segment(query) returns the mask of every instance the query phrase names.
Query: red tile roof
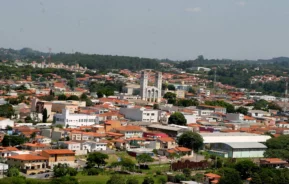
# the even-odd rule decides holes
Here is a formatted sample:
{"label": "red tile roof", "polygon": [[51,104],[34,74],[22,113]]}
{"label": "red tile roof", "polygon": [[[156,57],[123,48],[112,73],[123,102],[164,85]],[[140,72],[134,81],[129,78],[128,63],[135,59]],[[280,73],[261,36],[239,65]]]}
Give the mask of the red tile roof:
{"label": "red tile roof", "polygon": [[72,151],[67,149],[53,149],[49,150],[45,150],[41,151],[44,152],[51,155],[51,154],[55,154],[57,155],[60,154],[58,155],[65,154],[74,154],[72,155],[76,154]]}
{"label": "red tile roof", "polygon": [[6,157],[10,159],[21,160],[29,161],[36,160],[47,160],[48,158],[41,156],[34,155],[30,154],[20,154],[22,155],[17,155]]}

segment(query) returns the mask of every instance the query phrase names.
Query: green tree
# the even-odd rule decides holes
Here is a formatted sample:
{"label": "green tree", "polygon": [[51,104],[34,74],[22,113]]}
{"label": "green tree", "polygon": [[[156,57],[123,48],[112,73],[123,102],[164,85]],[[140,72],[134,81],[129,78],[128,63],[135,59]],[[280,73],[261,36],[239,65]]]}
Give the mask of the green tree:
{"label": "green tree", "polygon": [[176,94],[171,92],[166,92],[168,93],[164,93],[166,94],[162,97],[166,99],[167,99],[169,104],[175,104],[176,102]]}
{"label": "green tree", "polygon": [[86,105],[87,107],[92,106],[93,106],[93,102],[91,101],[92,100],[88,98],[84,101],[86,101]]}
{"label": "green tree", "polygon": [[274,102],[270,102],[268,105],[268,109],[276,110],[281,111],[282,111],[282,109],[278,104]]}
{"label": "green tree", "polygon": [[191,176],[191,170],[188,168],[184,168],[186,169],[182,169],[184,170],[182,171],[186,178],[192,177]]}
{"label": "green tree", "polygon": [[235,111],[235,109],[233,105],[229,103],[225,102],[221,100],[217,100],[215,101],[205,101],[205,104],[208,105],[214,106],[218,106],[226,108],[227,113],[234,113]]}
{"label": "green tree", "polygon": [[168,86],[168,90],[175,91],[176,89],[174,85],[170,84]]}
{"label": "green tree", "polygon": [[238,162],[235,165],[235,169],[239,172],[242,179],[244,180],[250,177],[252,173],[258,170],[258,169],[257,165],[250,160],[242,160]]}
{"label": "green tree", "polygon": [[45,107],[42,113],[42,122],[45,123],[46,123],[48,118],[47,110]]}
{"label": "green tree", "polygon": [[13,130],[13,127],[12,127],[8,125],[7,125],[5,129],[8,130]]}
{"label": "green tree", "polygon": [[265,100],[262,99],[257,101],[253,104],[254,108],[253,109],[259,110],[263,110],[267,111],[268,109],[268,105],[269,103]]}
{"label": "green tree", "polygon": [[33,122],[32,118],[30,116],[26,116],[24,120],[26,122],[24,123],[29,123]]}
{"label": "green tree", "polygon": [[139,183],[138,179],[134,177],[131,177],[127,179],[126,184],[139,184]]}
{"label": "green tree", "polygon": [[50,183],[51,184],[79,184],[78,180],[76,178],[69,176],[65,176],[63,177],[57,178],[53,178]]}
{"label": "green tree", "polygon": [[262,181],[258,173],[254,172],[256,173],[253,173],[251,179],[250,184],[262,184]]}
{"label": "green tree", "polygon": [[246,115],[248,115],[248,109],[244,107],[240,107],[236,109],[236,112],[239,113]]}
{"label": "green tree", "polygon": [[72,95],[68,97],[67,100],[73,100],[77,101],[80,100],[78,96],[74,95]]}
{"label": "green tree", "polygon": [[16,177],[20,175],[18,174],[20,174],[18,169],[15,167],[10,167],[7,172],[7,177]]}
{"label": "green tree", "polygon": [[56,165],[53,167],[54,177],[62,177],[67,175],[68,174],[69,168],[68,164],[64,164],[58,163],[58,165]]}
{"label": "green tree", "polygon": [[183,181],[187,180],[186,176],[183,174],[179,174],[175,175],[174,179],[176,183],[181,183],[181,181]]}
{"label": "green tree", "polygon": [[143,179],[145,180],[141,183],[144,184],[154,184],[154,182],[153,178],[152,178],[148,176],[147,176]]}
{"label": "green tree", "polygon": [[66,100],[67,99],[66,95],[62,94],[58,96],[58,100]]}
{"label": "green tree", "polygon": [[281,136],[274,138],[268,139],[265,144],[267,147],[267,148],[264,154],[265,157],[274,158],[289,159],[289,146],[288,148],[289,142],[289,135],[281,135]]}
{"label": "green tree", "polygon": [[2,146],[6,147],[9,146],[15,146],[23,144],[28,141],[28,139],[22,136],[14,135],[5,135],[2,141]]}
{"label": "green tree", "polygon": [[34,140],[36,137],[36,132],[33,132],[30,136],[30,138]]}
{"label": "green tree", "polygon": [[147,163],[155,161],[154,160],[151,156],[145,153],[141,154],[136,157],[136,159],[138,162],[139,163]]}
{"label": "green tree", "polygon": [[154,104],[153,107],[153,109],[159,109],[159,104]]}
{"label": "green tree", "polygon": [[5,105],[0,105],[0,117],[2,117],[11,118],[15,113],[15,112],[12,105],[10,104],[3,104]]}
{"label": "green tree", "polygon": [[187,124],[187,121],[184,116],[181,112],[176,112],[172,114],[171,115],[168,120],[169,125],[170,124],[185,125]]}
{"label": "green tree", "polygon": [[201,135],[195,132],[187,131],[183,133],[178,139],[178,143],[179,145],[187,148],[192,149],[196,152],[200,149],[202,148],[203,144],[203,139]]}
{"label": "green tree", "polygon": [[111,176],[109,180],[108,180],[106,184],[126,184],[125,178],[123,176],[114,174],[114,175]]}
{"label": "green tree", "polygon": [[167,177],[165,176],[160,176],[158,180],[158,183],[161,184],[166,184],[167,182]]}
{"label": "green tree", "polygon": [[78,172],[77,169],[70,167],[68,169],[68,174],[71,176],[76,176]]}
{"label": "green tree", "polygon": [[103,98],[104,94],[100,91],[97,92],[97,97],[99,98]]}
{"label": "green tree", "polygon": [[196,94],[195,88],[194,90],[191,86],[190,88],[189,86],[188,91],[190,93]]}
{"label": "green tree", "polygon": [[84,93],[83,93],[80,98],[80,99],[86,101],[84,100],[88,99],[88,96]]}
{"label": "green tree", "polygon": [[243,183],[238,172],[238,171],[234,170],[236,169],[230,168],[223,168],[218,171],[221,176],[220,181],[219,179],[219,184],[241,184]]}
{"label": "green tree", "polygon": [[131,159],[127,157],[122,157],[120,162],[116,163],[119,165],[124,169],[131,170],[135,167],[135,164],[132,159]]}
{"label": "green tree", "polygon": [[106,154],[105,154],[98,152],[93,152],[95,153],[91,153],[88,155],[87,162],[87,167],[90,168],[95,166],[96,164],[98,168],[102,165],[105,165],[106,164],[105,159],[108,159],[108,155]]}

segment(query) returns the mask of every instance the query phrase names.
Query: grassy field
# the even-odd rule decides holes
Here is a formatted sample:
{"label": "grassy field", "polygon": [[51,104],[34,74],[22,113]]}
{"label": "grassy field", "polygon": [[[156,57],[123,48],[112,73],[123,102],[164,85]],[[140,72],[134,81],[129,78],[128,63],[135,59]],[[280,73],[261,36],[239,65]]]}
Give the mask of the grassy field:
{"label": "grassy field", "polygon": [[[77,175],[76,178],[80,180],[78,181],[82,184],[104,184],[108,181],[111,176],[112,175],[105,175],[89,176]],[[133,177],[137,179],[138,179],[139,183],[142,183],[144,179],[145,176],[151,176],[155,181],[155,183],[159,183],[159,180],[161,176],[154,176],[154,177],[151,175],[121,175],[124,176],[127,180],[129,177]]]}
{"label": "grassy field", "polygon": [[110,157],[105,161],[109,164],[108,165],[114,162],[117,162],[118,160],[118,158],[128,157],[129,158],[134,162],[136,163],[136,161],[135,157],[132,157],[127,154],[127,152],[116,152],[115,154],[111,154],[107,155]]}

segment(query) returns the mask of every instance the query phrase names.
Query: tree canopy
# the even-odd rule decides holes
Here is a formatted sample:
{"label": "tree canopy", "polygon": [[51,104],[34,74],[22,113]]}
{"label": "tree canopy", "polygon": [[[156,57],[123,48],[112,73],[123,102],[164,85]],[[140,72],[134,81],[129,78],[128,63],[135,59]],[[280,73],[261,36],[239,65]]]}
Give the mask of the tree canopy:
{"label": "tree canopy", "polygon": [[106,164],[105,159],[108,159],[108,155],[106,154],[105,154],[98,152],[92,152],[94,153],[90,153],[88,156],[87,161],[87,167],[89,167],[90,168],[95,166],[96,164],[98,168],[102,165],[105,165]]}
{"label": "tree canopy", "polygon": [[181,112],[176,112],[172,114],[171,115],[168,120],[169,125],[170,124],[185,125],[187,124],[187,121],[184,116]]}
{"label": "tree canopy", "polygon": [[183,133],[178,139],[178,143],[179,145],[187,148],[192,149],[197,152],[201,147],[202,149],[203,143],[203,139],[201,135],[195,132],[187,131]]}
{"label": "tree canopy", "polygon": [[136,160],[140,163],[144,163],[153,162],[154,160],[151,156],[145,153],[141,154],[136,157]]}
{"label": "tree canopy", "polygon": [[265,144],[267,147],[267,148],[264,154],[265,157],[274,158],[276,158],[289,159],[289,146],[288,148],[289,142],[289,135],[281,135],[281,136],[274,138],[268,139]]}
{"label": "tree canopy", "polygon": [[235,111],[234,106],[232,104],[219,100],[215,100],[217,101],[205,101],[205,104],[208,105],[214,106],[218,106],[226,108],[227,113],[234,113]]}

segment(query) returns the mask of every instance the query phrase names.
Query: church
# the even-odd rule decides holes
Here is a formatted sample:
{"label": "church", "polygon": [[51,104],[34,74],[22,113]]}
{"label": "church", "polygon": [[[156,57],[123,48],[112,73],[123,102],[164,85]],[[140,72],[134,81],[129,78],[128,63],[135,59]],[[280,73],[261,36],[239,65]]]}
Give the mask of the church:
{"label": "church", "polygon": [[162,74],[161,72],[157,72],[155,75],[155,85],[153,86],[148,86],[148,74],[146,71],[142,71],[141,73],[140,86],[140,91],[141,99],[150,102],[160,102],[161,100],[162,82]]}

